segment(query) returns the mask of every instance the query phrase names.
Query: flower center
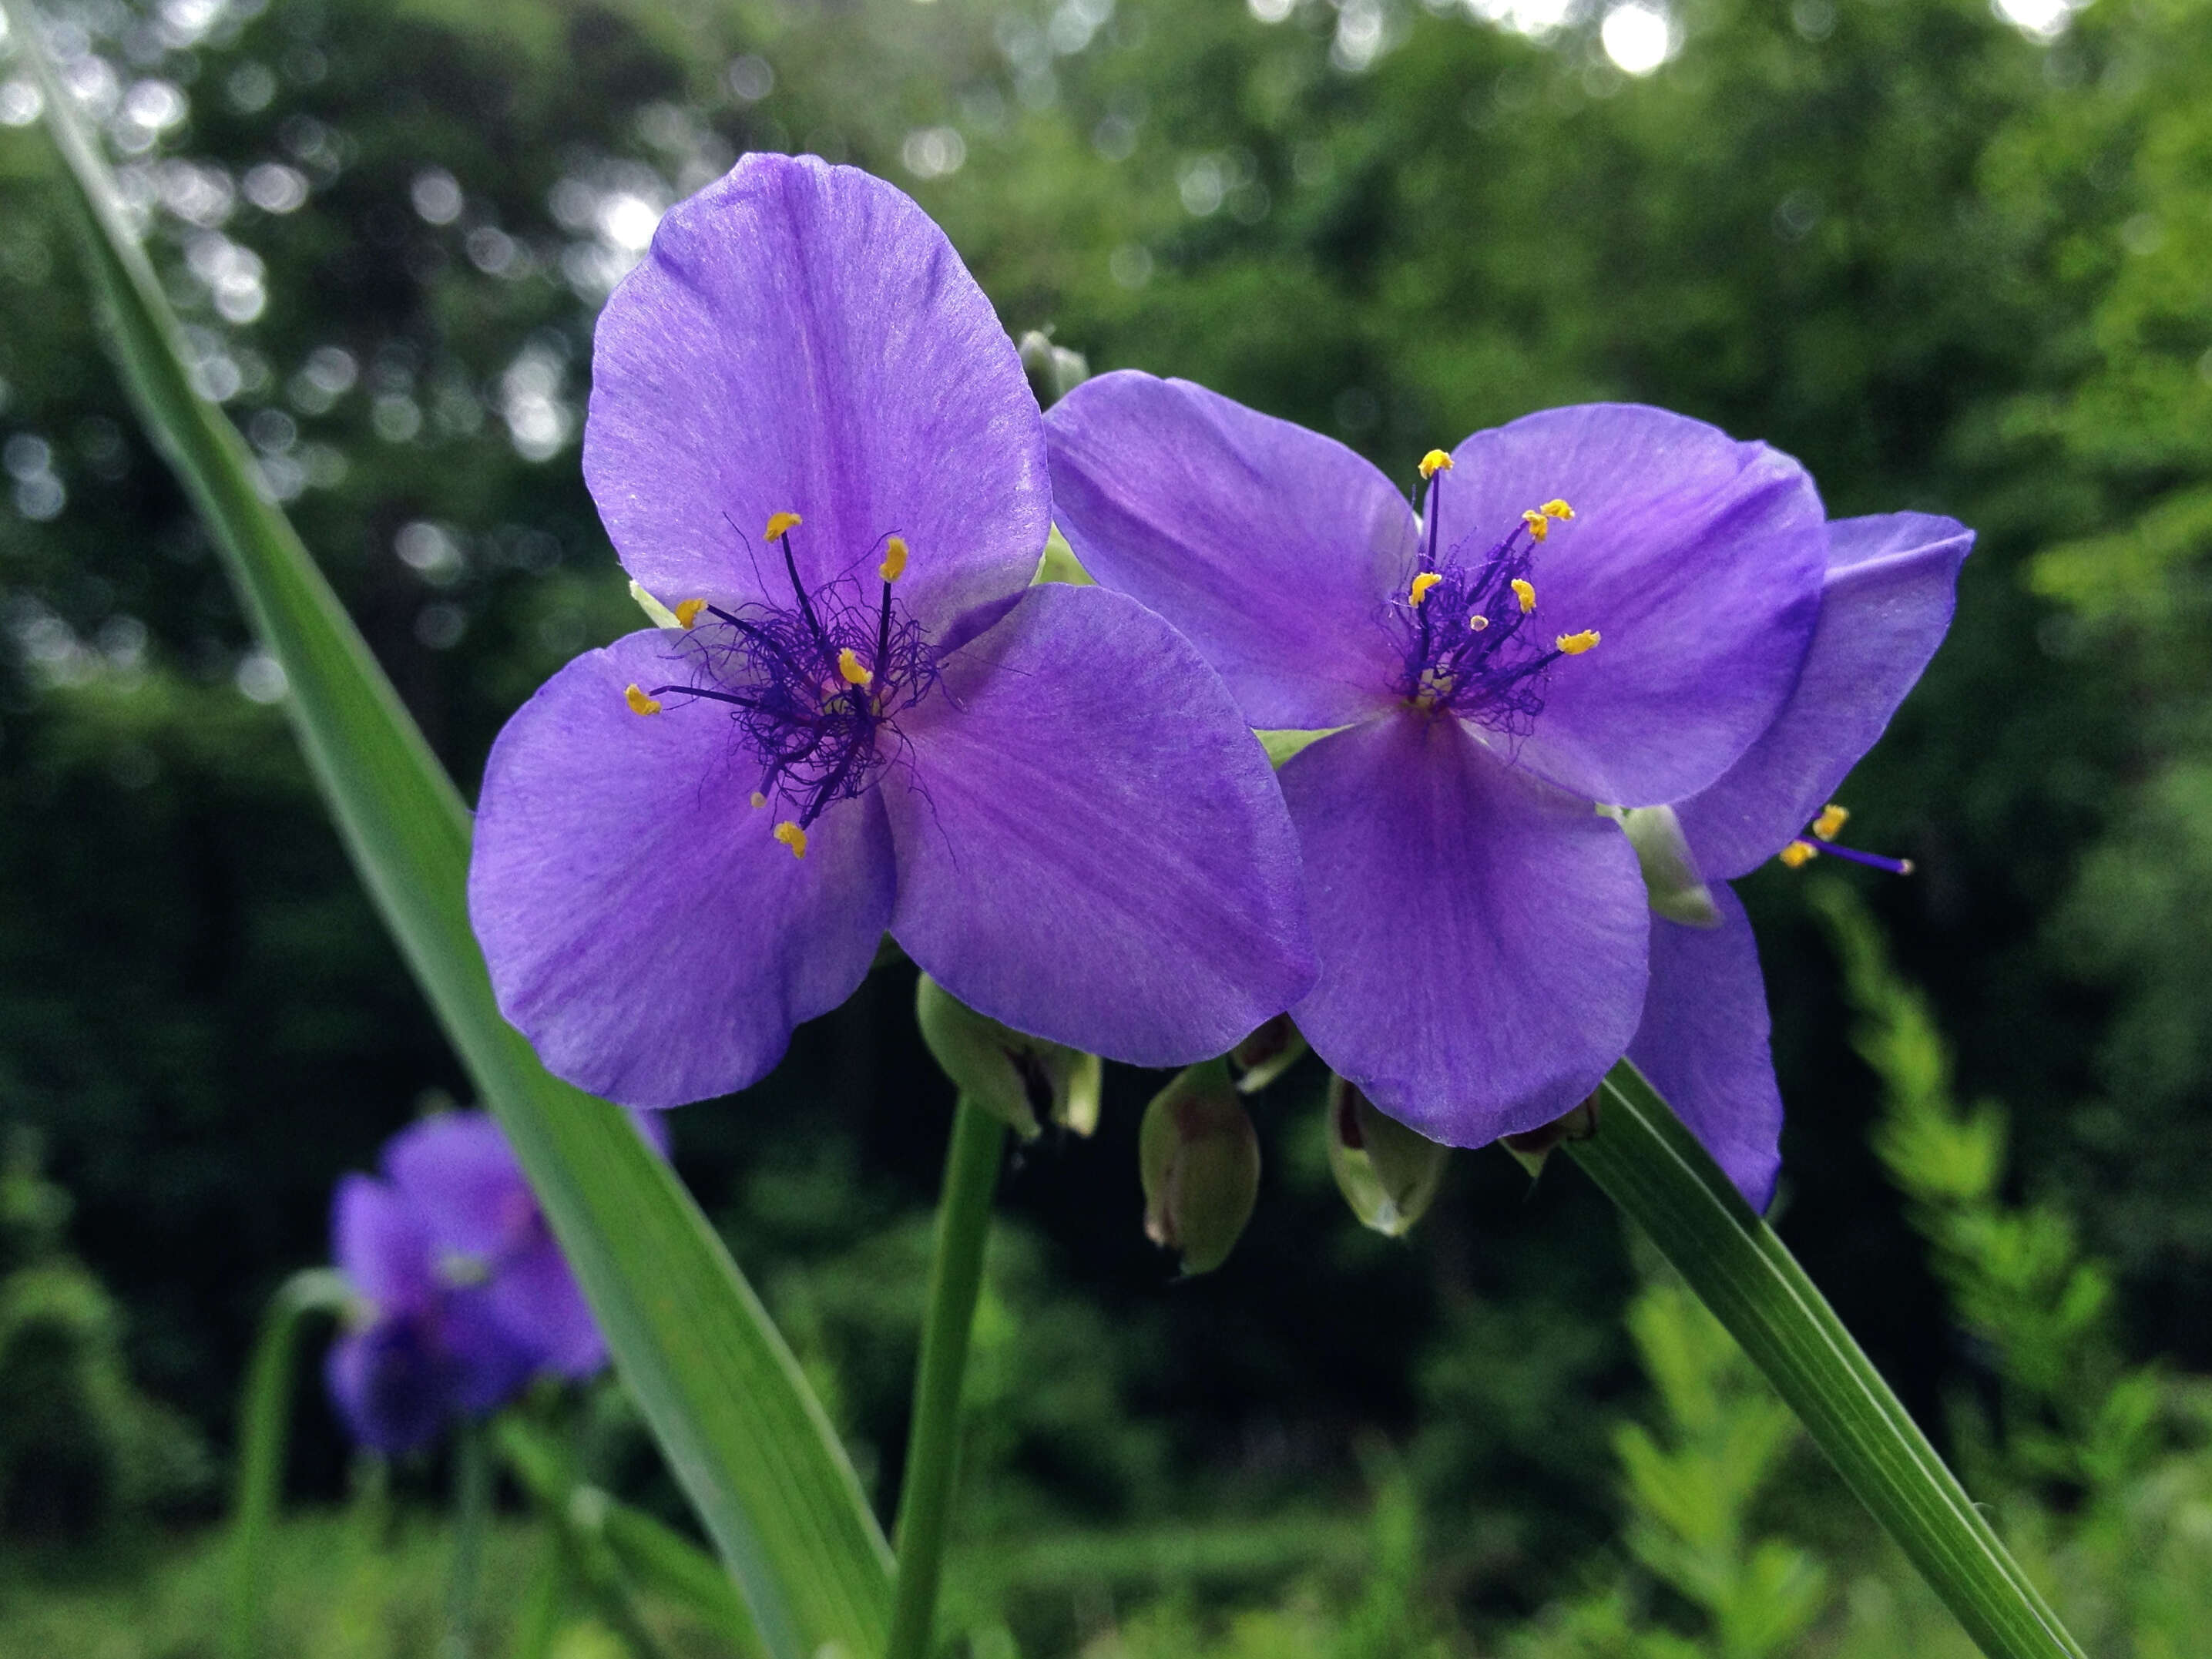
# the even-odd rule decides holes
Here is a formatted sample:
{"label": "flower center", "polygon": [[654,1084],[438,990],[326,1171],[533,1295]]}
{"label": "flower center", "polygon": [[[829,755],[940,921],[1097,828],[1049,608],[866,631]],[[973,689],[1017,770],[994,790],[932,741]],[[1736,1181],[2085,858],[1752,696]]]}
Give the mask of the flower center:
{"label": "flower center", "polygon": [[1448,712],[1509,736],[1525,736],[1542,708],[1542,685],[1553,662],[1587,653],[1601,641],[1594,629],[1547,636],[1534,618],[1539,605],[1534,576],[1537,552],[1555,525],[1575,517],[1568,502],[1557,499],[1527,511],[1503,538],[1486,545],[1472,534],[1440,555],[1437,544],[1442,477],[1454,464],[1444,452],[1432,450],[1419,465],[1429,489],[1426,542],[1402,598],[1393,599],[1389,611],[1403,642],[1403,670],[1396,689],[1416,709]]}
{"label": "flower center", "polygon": [[702,600],[686,600],[668,614],[685,631],[669,657],[684,673],[650,690],[632,684],[624,694],[630,708],[641,715],[659,714],[666,697],[724,705],[744,742],[763,768],[751,805],[778,807],[775,837],[803,859],[810,827],[829,806],[872,788],[902,752],[896,718],[923,698],[939,678],[936,653],[921,628],[894,599],[893,586],[908,561],[907,543],[896,534],[881,542],[880,598],[872,604],[854,576],[842,574],[810,593],[799,575],[791,537],[803,522],[795,513],[777,513],[764,532],[781,550],[793,600],[788,608],[756,603],[731,611]]}

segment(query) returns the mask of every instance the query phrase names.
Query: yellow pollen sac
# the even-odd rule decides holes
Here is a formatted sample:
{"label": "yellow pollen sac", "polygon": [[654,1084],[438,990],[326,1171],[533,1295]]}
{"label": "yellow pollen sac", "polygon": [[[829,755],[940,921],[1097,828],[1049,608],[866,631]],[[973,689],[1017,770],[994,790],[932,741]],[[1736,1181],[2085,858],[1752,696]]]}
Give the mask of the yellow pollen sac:
{"label": "yellow pollen sac", "polygon": [[1601,635],[1596,629],[1584,629],[1574,633],[1559,635],[1555,641],[1556,648],[1565,655],[1573,656],[1584,653],[1596,647],[1601,641]]}
{"label": "yellow pollen sac", "polygon": [[1419,464],[1419,471],[1424,482],[1432,478],[1437,471],[1453,470],[1455,464],[1449,454],[1439,449],[1433,449],[1425,454]]}
{"label": "yellow pollen sac", "polygon": [[857,653],[850,647],[840,650],[837,663],[839,674],[845,682],[854,686],[865,688],[872,683],[873,673],[862,664]]}
{"label": "yellow pollen sac", "polygon": [[1536,604],[1536,594],[1532,584],[1525,579],[1516,578],[1510,583],[1522,612],[1527,614],[1533,611]]}
{"label": "yellow pollen sac", "polygon": [[1547,538],[1551,522],[1540,509],[1528,509],[1522,514],[1525,525],[1533,540],[1540,544]]}
{"label": "yellow pollen sac", "polygon": [[1538,510],[1548,518],[1562,520],[1571,520],[1576,515],[1574,510],[1564,499],[1554,499],[1546,503]]}
{"label": "yellow pollen sac", "polygon": [[663,706],[660,701],[646,693],[638,684],[631,684],[627,687],[624,694],[625,701],[633,713],[641,716],[648,716],[660,713]]}
{"label": "yellow pollen sac", "polygon": [[1850,817],[1849,810],[1835,803],[1829,803],[1817,817],[1811,827],[1814,835],[1823,841],[1832,841]]}
{"label": "yellow pollen sac", "polygon": [[708,601],[702,597],[681,601],[674,609],[673,613],[681,627],[688,629],[693,626],[700,614],[707,608]]}
{"label": "yellow pollen sac", "polygon": [[879,574],[886,583],[895,582],[906,568],[908,557],[908,547],[903,538],[894,534],[887,541],[884,557],[878,568]]}
{"label": "yellow pollen sac", "polygon": [[1429,591],[1441,582],[1443,579],[1439,573],[1424,572],[1416,575],[1412,581],[1409,592],[1410,604],[1417,607],[1423,603]]}
{"label": "yellow pollen sac", "polygon": [[1819,849],[1811,842],[1801,839],[1791,842],[1778,854],[1779,860],[1786,866],[1794,869],[1802,867],[1819,855]]}
{"label": "yellow pollen sac", "polygon": [[778,824],[774,830],[775,838],[791,849],[795,858],[804,859],[806,853],[808,838],[805,831],[796,822],[786,821]]}
{"label": "yellow pollen sac", "polygon": [[1489,620],[1486,616],[1480,613],[1475,613],[1469,616],[1468,625],[1472,631],[1479,632],[1486,630],[1490,625]]}
{"label": "yellow pollen sac", "polygon": [[750,794],[749,804],[753,809],[757,810],[765,806],[767,803],[767,797],[758,790]]}
{"label": "yellow pollen sac", "polygon": [[794,512],[783,511],[773,514],[768,521],[764,534],[764,539],[774,541],[786,535],[792,530],[800,526],[803,521],[800,515]]}

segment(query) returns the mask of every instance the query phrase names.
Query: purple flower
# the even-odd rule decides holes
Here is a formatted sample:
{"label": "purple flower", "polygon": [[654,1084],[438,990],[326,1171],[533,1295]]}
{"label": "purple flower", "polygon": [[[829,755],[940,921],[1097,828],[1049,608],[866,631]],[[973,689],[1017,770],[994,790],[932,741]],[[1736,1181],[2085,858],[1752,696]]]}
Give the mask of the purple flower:
{"label": "purple flower", "polygon": [[1802,673],[1778,718],[1721,780],[1673,808],[1692,864],[1711,889],[1720,925],[1705,929],[1655,917],[1652,926],[1650,983],[1641,1022],[1627,1053],[1702,1139],[1755,1208],[1766,1208],[1778,1177],[1783,1109],[1769,1052],[1769,1019],[1755,944],[1741,905],[1725,883],[1790,848],[1823,848],[1822,837],[1805,834],[1815,819],[1832,832],[1830,801],[1845,775],[1879,736],[1942,640],[1952,617],[1957,575],[1974,534],[1950,518],[1902,513],[1831,522],[1820,614]]}
{"label": "purple flower", "polygon": [[[384,1150],[382,1178],[352,1174],[341,1180],[333,1203],[333,1255],[360,1298],[359,1318],[330,1351],[325,1378],[341,1413],[356,1439],[383,1450],[399,1453],[425,1443],[455,1416],[479,1414],[501,1404],[541,1371],[579,1378],[597,1372],[606,1361],[602,1339],[504,1137],[488,1114],[467,1113],[432,1116],[398,1133]],[[640,1126],[658,1147],[665,1132],[654,1122]]]}
{"label": "purple flower", "polygon": [[1051,517],[1042,429],[1014,348],[941,232],[900,191],[856,170],[756,155],[664,218],[648,258],[611,300],[598,328],[584,471],[623,564],[669,622],[572,661],[511,720],[490,755],[477,825],[470,902],[501,1008],[559,1075],[629,1105],[668,1106],[744,1086],[775,1065],[795,1024],[830,1010],[856,988],[886,930],[947,991],[991,1018],[1032,1035],[1143,1065],[1178,1064],[1221,1053],[1312,982],[1296,846],[1273,775],[1219,678],[1174,631],[1133,600],[1095,587],[1030,586]]}
{"label": "purple flower", "polygon": [[[1118,372],[1079,386],[1047,417],[1058,520],[1088,569],[1174,622],[1219,670],[1255,727],[1329,732],[1285,763],[1280,776],[1304,856],[1321,978],[1292,1014],[1317,1053],[1378,1106],[1435,1139],[1467,1146],[1550,1122],[1577,1103],[1631,1045],[1705,1097],[1712,1043],[1679,1036],[1688,1022],[1765,1057],[1764,994],[1708,958],[1749,945],[1733,909],[1711,938],[1654,939],[1644,877],[1613,810],[1683,804],[1698,848],[1747,848],[1791,812],[1760,857],[1802,830],[1811,779],[1829,788],[1883,725],[1942,630],[1926,631],[1924,597],[1871,603],[1830,690],[1800,689],[1830,595],[1850,586],[1811,479],[1790,457],[1657,409],[1597,404],[1537,413],[1425,459],[1425,519],[1370,465],[1340,445],[1188,384]],[[1694,1126],[1724,1142],[1745,1110],[1741,1069],[1725,1069],[1718,1104]]]}

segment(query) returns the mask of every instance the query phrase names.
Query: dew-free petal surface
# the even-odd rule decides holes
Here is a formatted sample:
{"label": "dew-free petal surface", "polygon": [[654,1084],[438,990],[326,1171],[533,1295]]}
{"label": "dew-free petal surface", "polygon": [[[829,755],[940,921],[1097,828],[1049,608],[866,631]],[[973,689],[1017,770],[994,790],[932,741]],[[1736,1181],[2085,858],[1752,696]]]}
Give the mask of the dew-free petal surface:
{"label": "dew-free petal surface", "polygon": [[744,1087],[767,1073],[785,1051],[793,1026],[839,1006],[864,977],[891,911],[893,878],[889,839],[873,795],[834,805],[813,826],[804,860],[772,838],[774,813],[749,807],[759,767],[717,706],[670,696],[661,714],[640,718],[624,704],[627,684],[659,684],[671,647],[650,629],[573,660],[514,716],[494,745],[485,775],[470,878],[471,913],[501,1007],[556,1074],[624,1105],[671,1106]]}
{"label": "dew-free petal surface", "polygon": [[1804,830],[1882,732],[1941,643],[1954,614],[1957,576],[1975,537],[1956,520],[1914,512],[1833,521],[1821,612],[1803,673],[1776,721],[1723,778],[1677,806],[1677,813],[1699,866],[1711,878],[1734,878],[1756,867]]}
{"label": "dew-free petal surface", "polygon": [[334,1194],[331,1221],[333,1261],[360,1296],[378,1307],[413,1307],[424,1302],[436,1289],[428,1231],[417,1209],[389,1184],[362,1174],[348,1174],[340,1178]]}
{"label": "dew-free petal surface", "polygon": [[497,1123],[486,1113],[441,1113],[412,1124],[387,1144],[381,1160],[395,1187],[412,1202],[437,1249],[493,1261],[526,1240],[540,1221],[535,1199]]}
{"label": "dew-free petal surface", "polygon": [[617,289],[598,321],[583,464],[586,480],[625,567],[648,590],[669,605],[688,597],[790,605],[780,552],[761,538],[771,514],[795,511],[804,520],[793,542],[809,590],[848,570],[871,581],[884,537],[898,532],[911,548],[902,601],[933,629],[968,607],[1020,590],[1033,572],[1049,526],[1049,489],[1039,415],[1012,341],[941,230],[904,193],[860,170],[758,152],[663,217],[646,260]]}
{"label": "dew-free petal surface", "polygon": [[1754,937],[1740,902],[1726,885],[1716,883],[1712,896],[1723,918],[1718,928],[1695,928],[1655,918],[1652,926],[1650,984],[1642,1019],[1627,1054],[1705,1146],[1754,1208],[1763,1212],[1771,1200],[1780,1165],[1779,1141],[1784,1114],[1770,1048],[1770,1018]]}
{"label": "dew-free petal surface", "polygon": [[1140,1066],[1180,1065],[1218,1054],[1304,993],[1312,976],[1295,843],[1269,764],[1221,682],[1179,635],[1133,599],[1102,588],[1050,585],[1030,590],[1008,616],[945,661],[942,690],[905,721],[912,764],[894,769],[883,785],[900,872],[893,935],[921,967],[961,1001],[1017,1030]]}
{"label": "dew-free petal surface", "polygon": [[1455,721],[1406,713],[1323,738],[1285,765],[1280,778],[1304,855],[1321,979],[1292,1014],[1318,1054],[1384,1111],[1432,1139],[1466,1147],[1552,1121],[1584,1097],[1626,1047],[1644,1000],[1648,908],[1634,852],[1615,822],[1505,763]]}
{"label": "dew-free petal surface", "polygon": [[1608,804],[1632,806],[1675,801],[1717,779],[1773,720],[1796,682],[1817,619],[1826,548],[1823,509],[1811,479],[1794,459],[1762,444],[1739,442],[1705,422],[1638,404],[1587,404],[1543,411],[1470,437],[1455,449],[1437,516],[1445,547],[1472,538],[1462,556],[1473,560],[1510,532],[1527,510],[1562,497],[1575,509],[1572,521],[1554,524],[1534,564],[1536,615],[1547,634],[1597,629],[1602,640],[1594,651],[1553,664],[1522,763],[1568,790]]}
{"label": "dew-free petal surface", "polygon": [[1253,726],[1313,729],[1343,725],[1382,708],[1401,669],[1400,653],[1382,621],[1386,599],[1412,575],[1417,548],[1413,515],[1403,494],[1367,460],[1333,440],[1251,410],[1192,383],[1120,370],[1085,381],[1046,415],[1057,520],[1080,561],[1102,584],[1133,596],[1173,623],[1224,678]]}

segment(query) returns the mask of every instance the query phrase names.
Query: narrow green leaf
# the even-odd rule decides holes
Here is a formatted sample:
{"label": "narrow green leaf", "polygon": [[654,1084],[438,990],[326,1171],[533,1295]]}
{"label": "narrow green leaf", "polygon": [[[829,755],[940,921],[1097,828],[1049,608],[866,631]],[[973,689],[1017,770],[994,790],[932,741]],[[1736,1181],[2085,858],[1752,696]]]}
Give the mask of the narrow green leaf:
{"label": "narrow green leaf", "polygon": [[1753,1211],[1699,1142],[1634,1066],[1623,1060],[1600,1085],[1595,1133],[1565,1146],[1613,1200],[1641,1226],[1777,1389],[1867,1508],[1907,1554],[1981,1649],[1994,1659],[2084,1659],[2084,1656],[1785,1246]]}
{"label": "narrow green leaf", "polygon": [[147,427],[210,527],[257,633],[287,674],[293,724],[356,865],[465,1065],[508,1135],[605,1334],[620,1372],[752,1609],[768,1650],[783,1659],[810,1659],[826,1644],[863,1655],[878,1649],[889,1611],[889,1553],[830,1426],[767,1313],[672,1172],[645,1147],[617,1109],[551,1078],[497,1012],[465,908],[470,822],[463,803],[288,520],[258,492],[251,455],[229,421],[191,385],[174,315],[119,210],[112,178],[62,90],[26,0],[0,0],[15,39],[44,96],[46,126],[64,163],[64,191],[125,379]]}
{"label": "narrow green leaf", "polygon": [[252,1659],[258,1651],[267,1575],[262,1567],[281,1500],[291,1424],[291,1404],[298,1349],[307,1316],[342,1312],[351,1293],[342,1276],[329,1269],[306,1269],[282,1284],[264,1313],[239,1401],[228,1565],[228,1623],[225,1650],[230,1659]]}

